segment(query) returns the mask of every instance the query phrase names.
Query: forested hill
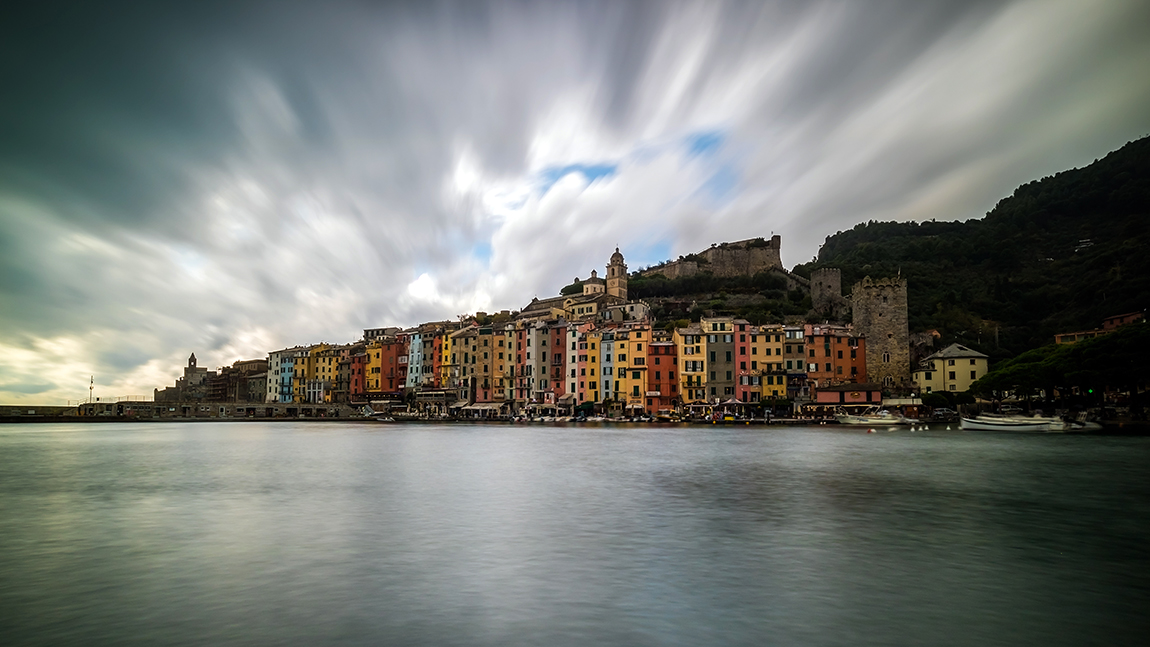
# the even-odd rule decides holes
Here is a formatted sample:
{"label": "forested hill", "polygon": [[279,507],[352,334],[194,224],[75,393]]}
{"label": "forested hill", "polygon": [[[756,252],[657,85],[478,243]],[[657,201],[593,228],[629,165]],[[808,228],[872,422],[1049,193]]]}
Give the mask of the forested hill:
{"label": "forested hill", "polygon": [[[981,219],[962,222],[885,223],[868,222],[827,238],[816,261],[794,268],[802,277],[819,267],[840,267],[844,290],[866,275],[874,277],[901,275],[908,279],[911,332],[934,328],[943,333],[944,341],[961,339],[993,355],[1006,356],[1051,343],[1053,333],[1096,328],[1104,317],[1146,309],[1150,288],[1150,136],[1131,143],[1084,168],[1067,171],[1023,185]],[[1000,328],[999,348],[994,346],[994,328]]]}

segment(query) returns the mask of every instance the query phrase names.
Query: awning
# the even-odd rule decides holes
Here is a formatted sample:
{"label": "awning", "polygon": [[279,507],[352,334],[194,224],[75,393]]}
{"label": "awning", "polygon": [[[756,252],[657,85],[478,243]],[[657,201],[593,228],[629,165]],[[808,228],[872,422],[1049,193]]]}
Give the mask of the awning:
{"label": "awning", "polygon": [[559,398],[559,402],[569,402],[575,400],[575,394],[571,393],[567,393],[569,394],[565,394]]}
{"label": "awning", "polygon": [[594,402],[585,402],[576,406],[575,409],[580,410],[588,410],[594,407]]}
{"label": "awning", "polygon": [[462,407],[465,410],[474,410],[478,411],[483,410],[500,410],[504,405],[499,403],[479,403]]}
{"label": "awning", "polygon": [[468,406],[468,400],[459,400],[454,403],[450,405],[449,404],[449,408],[462,408]]}

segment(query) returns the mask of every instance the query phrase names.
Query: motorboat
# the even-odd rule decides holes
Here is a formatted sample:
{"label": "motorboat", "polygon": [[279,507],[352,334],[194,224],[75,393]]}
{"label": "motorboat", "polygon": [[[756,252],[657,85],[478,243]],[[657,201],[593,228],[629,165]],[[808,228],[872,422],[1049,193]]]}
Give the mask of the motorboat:
{"label": "motorboat", "polygon": [[876,407],[872,407],[859,414],[839,413],[835,415],[835,419],[839,424],[862,426],[884,426],[907,425],[911,424],[915,421],[906,418],[899,413],[893,413],[887,410],[880,410]]}
{"label": "motorboat", "polygon": [[[982,414],[971,418],[962,416],[960,425],[963,430],[996,431],[1062,432],[1076,430],[1075,425],[1057,417],[1046,417],[1038,416],[1030,417],[1011,415]],[[1079,426],[1084,429],[1085,425]]]}

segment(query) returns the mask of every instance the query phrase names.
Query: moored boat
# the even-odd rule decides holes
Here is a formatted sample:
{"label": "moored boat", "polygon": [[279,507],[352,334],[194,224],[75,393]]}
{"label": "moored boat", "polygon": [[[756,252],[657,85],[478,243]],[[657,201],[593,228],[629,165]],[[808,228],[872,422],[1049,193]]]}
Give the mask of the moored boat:
{"label": "moored boat", "polygon": [[1058,432],[1072,430],[1071,424],[1059,418],[1038,416],[1030,417],[983,414],[972,418],[962,416],[960,425],[963,430],[998,431],[1017,431]]}
{"label": "moored boat", "polygon": [[877,407],[873,407],[860,414],[839,413],[835,415],[835,420],[841,424],[863,426],[883,426],[908,425],[914,422],[898,413],[892,413],[886,410],[878,410]]}

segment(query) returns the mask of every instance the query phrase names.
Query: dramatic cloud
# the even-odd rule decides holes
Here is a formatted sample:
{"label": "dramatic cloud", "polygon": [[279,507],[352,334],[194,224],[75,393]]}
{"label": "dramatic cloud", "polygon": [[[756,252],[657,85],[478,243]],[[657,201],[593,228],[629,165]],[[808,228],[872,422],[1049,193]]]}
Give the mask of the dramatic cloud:
{"label": "dramatic cloud", "polygon": [[780,233],[787,265],[810,260],[825,236],[865,220],[976,219],[1021,183],[1091,161],[1150,130],[1150,5],[1141,2],[1011,2],[1007,3],[520,3],[384,4],[189,3],[185,10],[100,4],[5,16],[0,46],[4,98],[0,113],[0,401],[47,403],[85,397],[90,374],[104,395],[146,394],[172,381],[190,352],[212,367],[294,344],[351,341],[366,327],[414,324],[481,310],[516,309],[603,265],[618,245],[632,269],[724,241]]}

